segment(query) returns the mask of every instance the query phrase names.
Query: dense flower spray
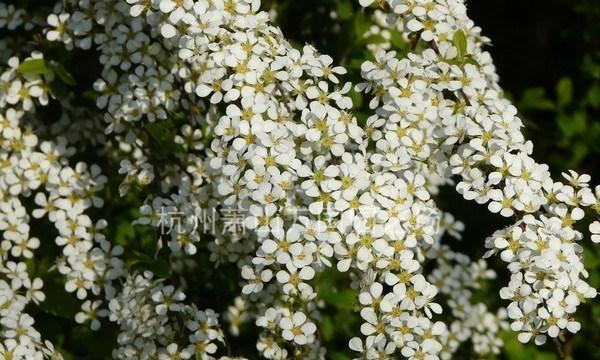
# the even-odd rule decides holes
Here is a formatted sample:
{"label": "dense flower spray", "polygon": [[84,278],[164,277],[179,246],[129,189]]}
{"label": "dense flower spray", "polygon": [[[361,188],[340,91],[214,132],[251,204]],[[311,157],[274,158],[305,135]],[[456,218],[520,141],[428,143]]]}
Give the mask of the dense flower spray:
{"label": "dense flower spray", "polygon": [[[204,240],[214,263],[233,262],[240,270],[241,294],[222,317],[230,324],[229,333],[236,335],[242,322],[253,322],[261,331],[255,348],[267,359],[319,359],[327,356],[319,334],[320,300],[313,279],[329,269],[347,274],[358,293],[357,304],[363,323],[348,344],[358,359],[449,359],[467,339],[480,357],[499,352],[502,345],[497,333],[510,325],[521,341],[540,343],[581,328],[574,317],[577,305],[597,294],[586,282],[579,241],[585,236],[572,226],[584,217],[584,208],[600,208],[598,196],[588,185],[591,177],[570,172],[563,183],[552,180],[547,166],[532,160],[532,144],[524,139],[516,109],[502,94],[491,58],[482,48],[488,41],[467,16],[462,0],[360,0],[361,6],[377,6],[375,32],[398,31],[412,45],[405,57],[387,49],[386,44],[369,44],[375,60],[362,63],[360,84],[343,83],[346,70],[308,44],[300,50],[291,46],[255,0],[69,0],[59,2],[47,19],[25,20],[23,11],[0,3],[0,28],[43,26],[46,40],[63,44],[68,49],[97,50],[102,71],[94,86],[97,111],[86,124],[76,120],[87,112],[62,100],[65,118],[48,130],[36,121],[34,108],[49,104],[49,85],[58,70],[34,75],[19,73],[19,57],[11,57],[0,75],[0,228],[2,232],[0,277],[1,354],[30,358],[58,356],[50,342],[44,342],[25,306],[45,300],[42,281],[28,274],[25,259],[33,258],[41,240],[29,236],[29,219],[46,217],[55,225],[61,253],[56,267],[66,278],[65,288],[83,302],[75,320],[97,330],[103,321],[114,321],[120,330],[113,356],[124,359],[211,359],[228,344],[217,313],[186,301],[186,282],[173,283],[150,272],[130,272],[122,261],[123,249],[101,235],[107,220],[92,220],[85,211],[105,205],[98,195],[107,180],[98,167],[71,160],[78,145],[91,140],[120,162],[121,197],[140,187],[149,193],[135,223],[160,227],[176,213],[201,215],[201,209],[216,209],[211,241],[201,235],[196,222],[184,220],[157,245],[170,253],[170,264],[176,271],[195,265],[189,261]],[[444,234],[460,238],[463,225],[434,203],[435,196],[444,185],[453,185],[464,198],[487,206],[491,212],[516,219],[514,224],[491,235],[482,245],[505,261],[513,277],[500,293],[508,307],[494,312],[471,295],[481,283],[496,276],[483,259],[474,261],[441,243]],[[169,161],[162,161],[151,151],[174,114],[183,111],[173,135]],[[372,113],[363,127],[357,123],[349,93],[353,87],[369,96]],[[228,215],[242,208],[241,232],[228,232]],[[52,141],[38,139],[32,127],[49,136],[69,134]],[[592,241],[599,240],[600,222],[591,224]],[[25,60],[43,61],[42,55],[32,51]],[[31,211],[22,204],[29,197],[37,206]]]}

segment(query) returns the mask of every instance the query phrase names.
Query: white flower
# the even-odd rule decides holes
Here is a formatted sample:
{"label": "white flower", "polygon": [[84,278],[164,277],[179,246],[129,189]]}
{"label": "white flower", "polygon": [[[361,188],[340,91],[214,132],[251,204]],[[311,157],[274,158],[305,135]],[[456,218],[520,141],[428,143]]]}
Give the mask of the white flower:
{"label": "white flower", "polygon": [[152,300],[157,303],[155,310],[157,314],[162,315],[166,314],[168,310],[169,311],[178,312],[182,310],[182,305],[179,303],[185,300],[185,295],[180,291],[175,289],[172,285],[168,285],[152,294]]}
{"label": "white flower", "polygon": [[313,268],[309,266],[306,266],[299,269],[294,266],[291,262],[286,264],[286,270],[282,270],[278,271],[276,275],[277,281],[283,285],[284,292],[288,293],[298,288],[305,283],[302,281],[307,281],[313,279],[315,275],[315,272]]}
{"label": "white flower", "polygon": [[162,25],[160,30],[162,35],[167,39],[175,37],[175,36],[178,33],[176,28],[172,25],[168,23],[166,23]]}
{"label": "white flower", "polygon": [[283,224],[281,218],[277,217],[277,206],[271,203],[263,206],[251,205],[249,211],[249,216],[246,217],[244,221],[245,226],[250,229],[255,231],[259,237],[265,237],[272,233],[275,234],[283,232],[282,228]]}
{"label": "white flower", "polygon": [[593,242],[598,243],[600,242],[600,223],[599,221],[595,221],[589,225],[589,230],[592,234],[591,239]]}
{"label": "white flower", "polygon": [[298,311],[288,317],[284,317],[280,320],[279,325],[283,331],[282,334],[283,338],[287,340],[292,341],[300,345],[314,342],[314,334],[316,330],[315,324],[307,320],[306,315],[302,312]]}
{"label": "white flower", "polygon": [[169,14],[169,21],[174,24],[177,24],[186,13],[186,11],[190,10],[194,4],[193,0],[174,1],[172,0],[160,0],[159,5],[159,9],[164,13]]}
{"label": "white flower", "polygon": [[58,15],[54,14],[48,15],[47,19],[47,23],[55,29],[47,32],[46,36],[49,41],[62,41],[66,44],[70,44],[71,39],[67,32],[67,22],[70,18],[70,14],[66,13],[62,13]]}
{"label": "white flower", "polygon": [[368,7],[377,1],[379,0],[359,0],[360,5],[363,7]]}
{"label": "white flower", "polygon": [[241,274],[244,279],[248,281],[248,284],[244,285],[242,289],[242,294],[249,294],[255,292],[260,292],[263,288],[263,283],[270,281],[273,275],[271,269],[265,269],[261,271],[256,271],[251,267],[246,265],[242,269]]}
{"label": "white flower", "polygon": [[77,313],[75,317],[76,322],[81,324],[87,322],[85,321],[90,321],[90,328],[93,330],[98,330],[100,327],[100,320],[99,322],[98,317],[106,315],[106,311],[102,310],[98,310],[99,306],[103,303],[100,301],[92,301],[88,300],[83,303],[81,307],[82,311]]}

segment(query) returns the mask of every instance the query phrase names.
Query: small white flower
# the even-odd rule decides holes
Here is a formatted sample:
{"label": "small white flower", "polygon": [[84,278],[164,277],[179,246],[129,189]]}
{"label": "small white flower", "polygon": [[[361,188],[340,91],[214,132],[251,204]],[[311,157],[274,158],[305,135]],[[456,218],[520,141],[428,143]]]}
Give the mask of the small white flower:
{"label": "small white flower", "polygon": [[290,341],[293,341],[299,345],[303,345],[314,341],[314,334],[316,330],[315,324],[307,320],[306,315],[302,312],[296,312],[288,317],[283,317],[280,321],[279,325],[283,331],[282,334],[283,338]]}

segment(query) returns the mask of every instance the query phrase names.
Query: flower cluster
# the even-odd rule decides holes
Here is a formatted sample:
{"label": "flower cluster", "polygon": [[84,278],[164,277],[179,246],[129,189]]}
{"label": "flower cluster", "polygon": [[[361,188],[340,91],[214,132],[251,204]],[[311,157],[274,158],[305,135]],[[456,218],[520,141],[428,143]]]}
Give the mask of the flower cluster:
{"label": "flower cluster", "polygon": [[[370,152],[370,146],[381,149],[378,134],[370,131],[369,136],[358,126],[350,110],[349,84],[341,84],[337,76],[345,74],[345,69],[332,66],[332,60],[307,46],[300,52],[287,44],[278,30],[267,25],[265,13],[254,14],[257,2],[239,2],[234,6],[221,8],[219,3],[179,6],[187,16],[169,16],[156,24],[153,11],[170,13],[170,7],[141,11],[135,6],[130,9],[133,16],[145,16],[148,23],[161,30],[164,48],[177,44],[186,75],[202,68],[202,73],[190,77],[198,82],[185,88],[215,105],[223,104],[223,114],[216,123],[209,170],[216,188],[212,191],[226,204],[235,204],[247,209],[243,224],[253,232],[256,255],[249,264],[241,258],[242,276],[247,282],[242,291],[261,302],[264,315],[257,317],[257,324],[267,329],[264,342],[259,348],[264,357],[285,358],[286,351],[281,345],[283,340],[296,344],[293,356],[316,357],[320,353],[313,323],[307,315],[318,318],[314,301],[317,295],[310,283],[316,274],[335,263],[339,271],[353,271],[360,275],[357,285],[361,290],[394,287],[394,293],[389,300],[388,312],[400,313],[413,312],[413,317],[396,321],[381,309],[365,306],[361,313],[366,322],[360,330],[379,348],[394,352],[397,346],[406,354],[439,353],[443,345],[436,339],[446,327],[429,319],[442,308],[432,301],[438,291],[421,273],[420,259],[428,249],[438,248],[443,231],[439,230],[439,212],[430,198],[431,188],[422,175],[421,160],[407,150],[392,159],[379,152]],[[408,325],[407,340],[392,340],[394,333]],[[212,19],[207,27],[198,23]]]}
{"label": "flower cluster", "polygon": [[[406,153],[423,161],[425,177],[438,184],[449,173],[458,178],[456,189],[465,199],[488,205],[488,209],[505,217],[524,216],[518,223],[496,234],[488,241],[489,253],[500,252],[502,259],[510,263],[509,268],[514,274],[510,285],[502,291],[501,296],[512,300],[509,315],[514,320],[512,328],[521,332],[519,339],[525,342],[534,337],[537,343],[543,342],[546,334],[555,338],[563,331],[577,332],[580,325],[569,316],[583,299],[595,297],[596,293],[584,280],[587,275],[582,263],[582,248],[575,243],[584,236],[572,226],[584,217],[584,208],[596,206],[598,199],[588,186],[590,176],[573,173],[563,174],[568,184],[553,181],[547,165],[539,164],[531,157],[532,144],[526,140],[521,132],[522,123],[514,106],[502,96],[490,55],[481,48],[489,40],[480,35],[480,31],[466,15],[466,8],[461,1],[389,1],[387,7],[390,15],[387,19],[390,28],[399,28],[411,42],[412,50],[405,59],[397,59],[395,53],[379,49],[376,54],[376,62],[366,62],[362,67],[363,77],[369,81],[359,85],[359,89],[375,95],[370,104],[378,114],[369,119],[382,149],[393,155]],[[548,303],[563,303],[559,309],[548,307]],[[566,310],[562,299],[572,299]]]}
{"label": "flower cluster", "polygon": [[[362,324],[348,344],[358,358],[450,359],[468,339],[478,357],[500,352],[499,330],[509,327],[519,332],[519,340],[541,342],[580,329],[574,315],[579,304],[597,294],[584,280],[587,275],[582,263],[581,232],[574,228],[587,208],[600,209],[600,188],[591,191],[588,175],[564,174],[567,184],[552,180],[548,167],[532,160],[532,144],[524,139],[516,108],[503,96],[491,57],[483,48],[488,41],[468,17],[463,0],[359,0],[360,6],[379,6],[367,36],[399,32],[410,48],[402,58],[386,44],[368,46],[376,59],[361,64],[362,82],[353,86],[369,98],[370,117],[359,126],[350,96],[353,85],[343,81],[346,70],[308,44],[301,49],[293,48],[256,0],[60,0],[42,24],[45,39],[69,50],[96,50],[101,71],[93,85],[96,109],[89,109],[60,98],[50,85],[67,77],[58,65],[35,52],[10,59],[0,74],[0,291],[1,355],[28,358],[59,356],[35,329],[25,307],[45,300],[41,275],[31,275],[25,261],[32,258],[41,241],[30,234],[30,220],[46,217],[54,226],[60,251],[55,267],[65,278],[65,289],[83,302],[74,320],[97,330],[104,318],[120,328],[113,357],[123,359],[231,359],[218,354],[220,345],[228,345],[214,310],[201,310],[186,297],[189,280],[181,274],[195,266],[191,256],[206,250],[215,264],[234,262],[240,270],[241,293],[224,317],[233,336],[239,334],[241,323],[252,322],[261,330],[255,348],[267,359],[323,359],[327,357],[318,329],[322,305],[314,279],[330,268],[346,275],[355,291]],[[160,228],[156,255],[165,253],[174,278],[161,278],[149,271],[131,271],[122,260],[124,249],[104,237],[105,219],[94,220],[86,213],[105,204],[99,195],[108,180],[98,166],[73,161],[75,150],[90,145],[119,165],[112,175],[121,179],[120,196],[144,195],[135,224]],[[506,310],[492,311],[473,296],[483,283],[496,277],[483,260],[474,261],[442,244],[443,235],[459,237],[464,225],[438,207],[435,201],[441,187],[454,184],[458,193],[505,217],[517,217],[516,223],[492,235],[485,243],[489,255],[499,253],[513,276],[499,296],[511,301]],[[0,29],[38,28],[40,19],[26,20],[24,11],[0,3]],[[62,119],[49,127],[35,117],[35,108],[60,99]],[[21,65],[46,63],[41,72],[27,73]],[[600,241],[600,222],[590,224],[593,242]],[[202,209],[217,209],[208,215]]]}
{"label": "flower cluster", "polygon": [[[117,257],[123,252],[120,247],[111,245],[100,232],[107,225],[105,220],[92,221],[85,211],[93,207],[102,207],[103,201],[97,195],[107,181],[97,166],[78,162],[73,166],[69,166],[69,158],[73,156],[74,150],[63,137],[53,141],[40,139],[33,130],[36,122],[28,124],[29,114],[33,112],[36,105],[44,106],[49,102],[48,86],[49,78],[41,75],[23,75],[18,70],[21,62],[14,56],[0,75],[3,91],[0,95],[0,155],[1,162],[0,173],[0,228],[2,232],[0,272],[1,302],[1,316],[3,347],[3,356],[10,358],[41,358],[55,352],[52,345],[44,342],[40,333],[34,329],[34,319],[24,311],[30,303],[37,304],[46,300],[42,282],[43,268],[34,273],[27,265],[40,245],[40,240],[31,234],[33,220],[46,218],[53,224],[57,232],[55,242],[61,249],[61,256],[57,258],[55,267],[66,277],[65,290],[74,293],[81,300],[104,293],[111,297],[115,291],[111,281],[122,275],[123,262]],[[34,53],[28,60],[43,60],[41,53]],[[28,209],[24,204],[28,201],[34,204],[33,210]],[[89,299],[81,306],[89,311],[90,303]]]}
{"label": "flower cluster", "polygon": [[429,277],[430,281],[438,288],[440,293],[448,298],[448,308],[455,319],[449,325],[449,331],[441,334],[443,349],[440,354],[441,359],[451,359],[460,344],[468,340],[472,341],[474,352],[482,357],[499,353],[503,344],[498,335],[499,331],[508,327],[506,320],[506,311],[502,308],[496,313],[491,313],[484,303],[473,303],[472,297],[474,292],[479,290],[483,281],[489,279],[493,279],[497,276],[494,271],[487,268],[485,261],[472,262],[467,256],[452,251],[443,246],[433,254],[439,263],[437,268],[433,270]]}
{"label": "flower cluster", "polygon": [[[194,357],[205,358],[209,357],[216,352],[218,343],[224,343],[223,335],[218,325],[218,315],[212,310],[202,311],[191,305],[184,304],[185,294],[171,285],[166,285],[160,280],[153,280],[153,275],[150,271],[133,276],[128,276],[120,293],[110,301],[109,306],[110,320],[120,325],[121,332],[118,338],[118,345],[113,354],[114,358],[133,359],[157,358],[162,359],[189,359]],[[186,344],[181,346],[177,344]]]}
{"label": "flower cluster", "polygon": [[564,224],[559,218],[542,216],[539,220],[531,215],[527,215],[515,225],[496,233],[487,240],[487,246],[492,248],[489,253],[499,252],[502,259],[509,263],[508,267],[512,274],[510,283],[500,291],[500,297],[512,301],[508,307],[508,315],[513,321],[510,327],[515,331],[520,331],[519,340],[526,342],[533,338],[536,344],[543,344],[546,340],[546,334],[554,339],[562,332],[576,333],[582,327],[573,317],[578,306],[587,298],[596,296],[596,290],[579,277],[586,273],[581,262],[581,247],[576,244],[581,234]]}

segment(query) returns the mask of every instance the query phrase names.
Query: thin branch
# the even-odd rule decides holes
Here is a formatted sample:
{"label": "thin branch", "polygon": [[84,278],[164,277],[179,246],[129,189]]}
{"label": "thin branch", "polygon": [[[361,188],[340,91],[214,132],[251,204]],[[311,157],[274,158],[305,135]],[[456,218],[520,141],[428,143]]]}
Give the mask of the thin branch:
{"label": "thin branch", "polygon": [[237,31],[235,30],[229,26],[225,24],[221,24],[223,25],[220,25],[220,29],[221,28],[231,33],[235,33]]}
{"label": "thin branch", "polygon": [[563,350],[561,341],[557,338],[555,338],[553,339],[557,349],[558,354],[560,359],[566,359],[566,356]]}

